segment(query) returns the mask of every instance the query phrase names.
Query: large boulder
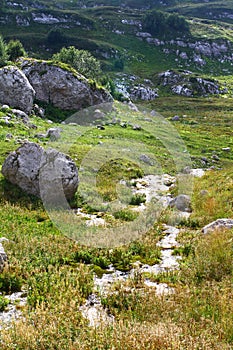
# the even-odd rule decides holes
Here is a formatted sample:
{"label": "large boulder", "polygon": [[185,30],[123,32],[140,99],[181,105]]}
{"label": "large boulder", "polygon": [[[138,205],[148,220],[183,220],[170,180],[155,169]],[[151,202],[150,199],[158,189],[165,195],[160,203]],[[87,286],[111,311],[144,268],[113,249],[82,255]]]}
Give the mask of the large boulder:
{"label": "large boulder", "polygon": [[21,68],[35,90],[36,94],[36,99],[43,102],[50,103],[56,107],[66,110],[79,110],[90,106],[112,101],[111,95],[103,88],[97,87],[95,83],[91,83],[83,76],[74,70],[70,69],[65,65],[61,66],[52,62],[46,61],[40,61],[32,59],[24,59],[21,63]]}
{"label": "large boulder", "polygon": [[211,233],[212,232],[216,230],[229,229],[233,229],[233,219],[223,218],[222,219],[218,219],[210,223],[202,228],[202,232],[205,234]]}
{"label": "large boulder", "polygon": [[18,108],[26,113],[30,113],[32,111],[34,98],[35,96],[35,92],[24,73],[15,66],[6,66],[0,70],[0,103],[9,105],[12,107]]}
{"label": "large boulder", "polygon": [[78,186],[78,171],[75,164],[70,157],[54,149],[45,150],[38,144],[31,142],[27,142],[17,149],[17,150],[10,153],[4,162],[2,168],[2,174],[12,183],[17,185],[27,193],[37,196],[44,199],[45,195],[48,200],[50,197],[54,204],[55,199],[59,200],[59,196],[63,198],[71,199],[74,195]]}

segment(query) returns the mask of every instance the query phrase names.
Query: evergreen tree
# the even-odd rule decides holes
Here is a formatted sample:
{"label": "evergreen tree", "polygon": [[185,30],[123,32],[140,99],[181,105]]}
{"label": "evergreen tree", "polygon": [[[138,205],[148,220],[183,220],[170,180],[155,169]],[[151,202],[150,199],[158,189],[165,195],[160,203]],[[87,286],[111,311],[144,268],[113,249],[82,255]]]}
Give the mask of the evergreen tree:
{"label": "evergreen tree", "polygon": [[7,51],[7,47],[1,35],[0,36],[0,67],[1,67],[7,64],[8,56]]}
{"label": "evergreen tree", "polygon": [[6,50],[10,61],[16,61],[16,59],[22,56],[26,56],[26,53],[24,48],[22,44],[19,40],[10,40],[10,41],[7,45]]}

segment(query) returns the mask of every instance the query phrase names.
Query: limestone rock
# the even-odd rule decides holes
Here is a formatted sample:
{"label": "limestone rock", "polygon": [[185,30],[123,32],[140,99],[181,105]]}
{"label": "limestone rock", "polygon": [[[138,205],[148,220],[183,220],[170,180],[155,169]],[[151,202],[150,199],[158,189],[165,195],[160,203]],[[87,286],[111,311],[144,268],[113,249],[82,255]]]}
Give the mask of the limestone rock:
{"label": "limestone rock", "polygon": [[186,212],[191,212],[191,201],[189,196],[187,195],[181,194],[179,195],[170,201],[169,206],[172,207],[176,207],[179,211]]}
{"label": "limestone rock", "polygon": [[46,194],[46,198],[50,197],[59,200],[59,196],[64,196],[68,199],[73,198],[78,186],[78,172],[75,164],[70,157],[54,149],[45,150],[37,144],[32,142],[26,142],[15,151],[10,153],[4,162],[2,169],[2,174],[12,183],[18,185],[21,189],[30,194],[43,198]]}
{"label": "limestone rock", "polygon": [[56,107],[66,110],[79,110],[90,106],[112,101],[113,100],[110,94],[103,88],[97,87],[94,83],[90,84],[86,78],[77,72],[63,68],[60,66],[47,61],[39,61],[31,59],[26,60],[24,59],[21,64],[22,69],[36,92],[36,99],[40,101],[53,104]]}
{"label": "limestone rock", "polygon": [[14,66],[7,66],[0,69],[0,103],[9,105],[19,109],[26,113],[30,113],[32,109],[35,95],[35,92],[24,73]]}
{"label": "limestone rock", "polygon": [[207,225],[202,228],[202,232],[205,234],[207,234],[214,231],[214,230],[225,229],[232,229],[233,227],[233,219],[221,218],[223,219],[218,219],[215,221],[214,221]]}
{"label": "limestone rock", "polygon": [[192,72],[186,70],[179,73],[171,70],[163,72],[158,75],[158,85],[166,86],[170,87],[171,91],[175,94],[190,97],[188,96],[193,96],[198,95],[196,96],[216,95],[227,92],[224,89],[222,90],[218,81],[211,79],[205,79],[201,77],[192,74]]}
{"label": "limestone rock", "polygon": [[6,254],[4,249],[1,243],[0,244],[0,273],[2,272],[8,259],[7,254]]}

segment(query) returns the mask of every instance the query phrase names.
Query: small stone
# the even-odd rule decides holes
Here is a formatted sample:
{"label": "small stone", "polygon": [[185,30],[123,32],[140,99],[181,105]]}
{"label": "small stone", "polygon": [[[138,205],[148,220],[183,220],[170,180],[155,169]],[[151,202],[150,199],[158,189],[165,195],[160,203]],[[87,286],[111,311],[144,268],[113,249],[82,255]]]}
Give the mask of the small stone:
{"label": "small stone", "polygon": [[174,121],[179,121],[180,119],[181,118],[177,115],[173,116],[171,120]]}
{"label": "small stone", "polygon": [[230,152],[231,150],[231,148],[229,147],[226,147],[222,148],[222,151],[226,152]]}

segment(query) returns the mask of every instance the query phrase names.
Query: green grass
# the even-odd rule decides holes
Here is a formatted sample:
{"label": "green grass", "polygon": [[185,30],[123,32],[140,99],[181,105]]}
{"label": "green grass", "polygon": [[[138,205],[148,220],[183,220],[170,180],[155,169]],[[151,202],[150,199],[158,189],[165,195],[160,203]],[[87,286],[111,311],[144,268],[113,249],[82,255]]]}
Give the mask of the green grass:
{"label": "green grass", "polygon": [[[115,316],[115,323],[110,326],[102,324],[98,329],[90,328],[80,312],[79,307],[93,290],[93,272],[100,276],[105,272],[109,264],[122,271],[129,271],[137,260],[148,265],[160,262],[161,253],[156,244],[161,237],[161,225],[173,213],[170,209],[162,213],[157,223],[138,239],[117,247],[99,248],[91,247],[65,237],[50,219],[40,200],[11,185],[0,176],[0,235],[8,238],[10,242],[3,242],[10,264],[0,276],[0,290],[3,294],[25,289],[28,296],[28,304],[23,310],[24,317],[11,328],[1,332],[1,346],[2,350],[47,349],[79,349],[92,350],[97,349],[184,350],[209,349],[214,350],[231,349],[233,345],[232,322],[233,307],[232,282],[232,231],[202,236],[201,231],[202,226],[220,217],[232,217],[232,152],[233,148],[232,121],[232,98],[188,98],[171,96],[161,98],[140,107],[159,111],[165,118],[159,119],[149,130],[143,118],[152,115],[133,112],[123,104],[115,103],[109,118],[115,117],[126,123],[126,127],[107,123],[102,131],[94,126],[81,126],[52,124],[63,128],[62,137],[59,142],[40,141],[40,145],[54,147],[69,153],[79,167],[87,166],[86,175],[93,175],[90,168],[95,167],[94,177],[97,181],[94,193],[114,202],[119,192],[119,180],[123,178],[127,181],[156,169],[141,163],[138,156],[147,153],[161,165],[158,171],[176,173],[173,156],[160,139],[167,141],[173,136],[168,123],[163,131],[161,120],[172,123],[174,133],[181,136],[192,159],[192,166],[203,166],[202,157],[207,158],[210,166],[223,169],[208,171],[203,178],[195,180],[192,201],[193,211],[189,219],[180,222],[181,231],[178,238],[182,246],[174,253],[182,255],[183,259],[180,271],[151,277],[155,281],[167,283],[175,289],[175,293],[167,296],[157,296],[154,290],[143,286],[144,276],[138,273],[126,282],[114,285],[112,292],[102,297],[102,302],[106,309]],[[12,117],[13,125],[9,127],[3,123],[0,129],[0,165],[8,154],[19,146],[18,138],[36,141],[35,133],[44,133],[51,125],[46,120],[31,116],[31,123],[38,125],[36,131]],[[102,214],[109,225],[120,231],[133,211],[130,203],[125,211],[121,210],[118,218],[109,217],[107,210]],[[96,212],[79,192],[71,206],[82,206],[86,212]],[[172,116],[177,114],[181,117],[179,122],[171,122]],[[142,125],[142,130],[133,130],[133,123]],[[9,142],[4,141],[9,132],[14,136]],[[222,147],[231,147],[231,152],[222,151]],[[214,163],[213,153],[221,159]],[[155,125],[157,134],[153,134]],[[90,193],[94,188],[90,185]]]}

